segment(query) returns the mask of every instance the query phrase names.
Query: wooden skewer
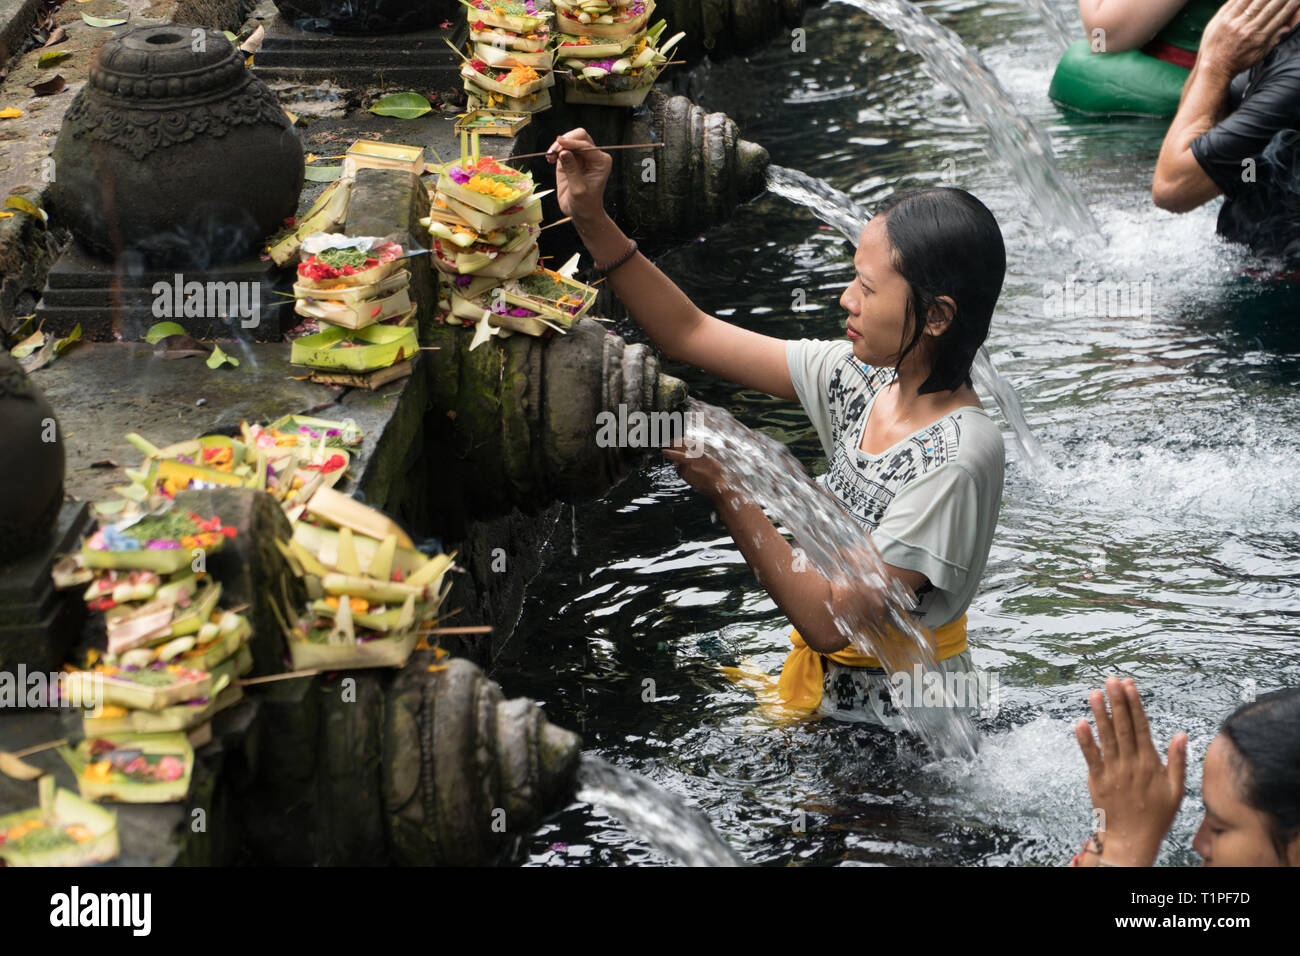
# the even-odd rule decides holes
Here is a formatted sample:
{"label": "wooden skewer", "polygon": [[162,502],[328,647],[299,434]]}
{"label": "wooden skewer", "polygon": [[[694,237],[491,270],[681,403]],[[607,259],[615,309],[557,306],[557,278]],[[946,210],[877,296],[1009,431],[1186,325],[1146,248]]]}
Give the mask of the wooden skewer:
{"label": "wooden skewer", "polygon": [[564,218],[543,226],[538,230],[539,232],[571,221],[572,216]]}
{"label": "wooden skewer", "polygon": [[489,626],[461,626],[457,627],[436,627],[422,632],[422,636],[426,636],[436,634],[471,634],[490,633],[493,629]]}
{"label": "wooden skewer", "polygon": [[[632,144],[584,147],[568,151],[574,152],[598,150],[645,149],[661,148],[666,144],[660,143],[639,143]],[[507,157],[500,161],[510,161],[527,158],[547,156],[550,150],[538,152],[528,153]]]}
{"label": "wooden skewer", "polygon": [[32,746],[13,753],[9,755],[20,759],[42,751],[68,744],[68,738],[60,738],[60,739]]}
{"label": "wooden skewer", "polygon": [[247,686],[317,675],[322,672],[318,669],[309,669],[311,670],[296,671],[238,680],[239,686]]}

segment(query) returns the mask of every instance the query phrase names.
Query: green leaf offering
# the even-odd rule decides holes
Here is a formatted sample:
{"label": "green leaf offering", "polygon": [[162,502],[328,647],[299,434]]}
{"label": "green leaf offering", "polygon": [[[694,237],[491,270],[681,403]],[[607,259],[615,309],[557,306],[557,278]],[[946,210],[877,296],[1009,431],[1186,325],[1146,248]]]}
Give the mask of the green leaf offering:
{"label": "green leaf offering", "polygon": [[409,92],[388,95],[379,100],[369,108],[370,112],[376,115],[407,119],[417,118],[431,111],[432,107],[426,98],[416,93]]}
{"label": "green leaf offering", "polygon": [[162,339],[171,335],[186,334],[185,329],[179,324],[175,322],[160,322],[150,327],[146,334],[145,339],[146,343],[153,345]]}
{"label": "green leaf offering", "polygon": [[329,165],[325,166],[307,166],[305,169],[305,179],[314,182],[332,182],[337,180],[341,177],[343,169],[342,165]]}
{"label": "green leaf offering", "polygon": [[83,13],[82,18],[89,26],[97,28],[109,28],[124,25],[127,21],[127,17],[102,18]]}
{"label": "green leaf offering", "polygon": [[239,360],[223,352],[219,346],[214,345],[212,353],[206,361],[207,368],[215,369],[227,363],[235,367],[239,366]]}

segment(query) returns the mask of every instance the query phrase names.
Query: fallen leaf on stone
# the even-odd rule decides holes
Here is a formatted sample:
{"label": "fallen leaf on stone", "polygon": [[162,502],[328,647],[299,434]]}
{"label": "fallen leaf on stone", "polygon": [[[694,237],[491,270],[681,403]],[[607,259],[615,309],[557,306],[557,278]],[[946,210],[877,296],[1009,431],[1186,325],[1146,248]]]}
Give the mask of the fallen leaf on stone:
{"label": "fallen leaf on stone", "polygon": [[120,467],[118,463],[110,459],[102,459],[91,463],[89,467],[93,469],[114,469]]}
{"label": "fallen leaf on stone", "polygon": [[47,68],[54,65],[71,56],[71,52],[64,50],[42,52],[38,59],[38,68]]}
{"label": "fallen leaf on stone", "polygon": [[148,329],[145,336],[145,342],[155,346],[160,340],[168,336],[185,335],[185,329],[178,323],[169,321],[154,324]]}
{"label": "fallen leaf on stone", "polygon": [[11,195],[5,199],[3,206],[12,208],[41,219],[43,223],[49,221],[45,211],[29,200],[21,196]]}
{"label": "fallen leaf on stone", "polygon": [[15,214],[11,212],[0,212],[0,220],[5,219],[12,218]]}
{"label": "fallen leaf on stone", "polygon": [[67,83],[60,73],[43,82],[28,85],[36,96],[47,96],[59,93],[67,88]]}
{"label": "fallen leaf on stone", "polygon": [[208,352],[207,348],[195,339],[187,334],[182,333],[163,336],[155,342],[155,355],[162,359],[178,359],[199,356],[206,356]]}
{"label": "fallen leaf on stone", "polygon": [[228,30],[223,30],[222,33],[227,40],[233,44],[237,43],[238,37],[236,34]]}
{"label": "fallen leaf on stone", "polygon": [[235,367],[239,366],[239,360],[223,352],[219,346],[214,345],[213,350],[206,362],[207,366],[211,369],[216,369],[227,363]]}
{"label": "fallen leaf on stone", "polygon": [[129,17],[100,18],[83,12],[82,19],[90,26],[96,28],[109,28],[124,25]]}
{"label": "fallen leaf on stone", "polygon": [[[52,31],[43,45],[45,47],[49,47],[65,40],[68,37],[65,30],[61,25]],[[69,52],[64,55],[71,55]]]}
{"label": "fallen leaf on stone", "polygon": [[68,336],[57,340],[54,344],[54,352],[55,356],[64,354],[64,353],[82,338],[82,328],[79,322]]}
{"label": "fallen leaf on stone", "polygon": [[289,118],[291,125],[295,125],[299,122],[299,118],[297,115],[286,109],[284,111],[286,116]]}
{"label": "fallen leaf on stone", "polygon": [[369,108],[369,112],[376,115],[407,119],[413,119],[431,111],[432,107],[426,98],[418,94],[409,92],[389,95],[381,98]]}
{"label": "fallen leaf on stone", "polygon": [[314,182],[332,182],[337,180],[341,177],[343,169],[341,165],[333,165],[329,166],[306,166],[304,175],[306,180]]}
{"label": "fallen leaf on stone", "polygon": [[8,119],[21,117],[23,115],[23,111],[16,108],[10,107],[8,108],[0,109],[0,119]]}
{"label": "fallen leaf on stone", "polygon": [[46,338],[45,334],[41,331],[37,331],[24,339],[14,346],[10,354],[16,359],[23,359],[44,345]]}

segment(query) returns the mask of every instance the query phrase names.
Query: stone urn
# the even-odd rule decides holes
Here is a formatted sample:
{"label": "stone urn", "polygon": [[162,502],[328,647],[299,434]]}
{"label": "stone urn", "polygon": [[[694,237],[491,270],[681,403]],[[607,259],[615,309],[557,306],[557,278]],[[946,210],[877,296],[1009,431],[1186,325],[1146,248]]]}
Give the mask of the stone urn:
{"label": "stone urn", "polygon": [[0,567],[44,544],[52,529],[62,504],[65,469],[65,452],[60,429],[52,407],[39,388],[32,384],[19,364],[8,352],[0,352],[0,448],[5,452],[6,468],[0,474]]}
{"label": "stone urn", "polygon": [[244,56],[218,32],[190,26],[164,25],[139,28],[106,41],[91,69],[89,79],[66,113],[54,152],[55,180],[49,193],[53,214],[86,247],[109,260],[137,254],[149,265],[207,267],[248,257],[295,212],[305,170],[300,139],[274,94],[245,68]]}
{"label": "stone urn", "polygon": [[306,31],[370,35],[423,30],[435,27],[442,22],[453,18],[460,5],[454,0],[275,0],[275,4],[284,19]]}

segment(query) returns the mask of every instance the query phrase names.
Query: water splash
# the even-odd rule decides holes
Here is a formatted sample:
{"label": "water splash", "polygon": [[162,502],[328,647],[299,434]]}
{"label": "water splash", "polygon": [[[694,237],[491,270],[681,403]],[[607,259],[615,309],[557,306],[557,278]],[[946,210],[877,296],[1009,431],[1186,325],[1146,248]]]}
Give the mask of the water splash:
{"label": "water splash", "polygon": [[959,97],[969,117],[985,127],[989,135],[989,149],[993,159],[1008,166],[1014,179],[1025,189],[1043,221],[1050,226],[1068,230],[1073,236],[1097,236],[1099,229],[1079,189],[1061,172],[1049,139],[1014,107],[1007,93],[979,54],[967,48],[957,34],[939,24],[908,0],[834,0],[859,9],[884,23],[909,50],[919,55],[934,80],[951,88]]}
{"label": "water splash", "polygon": [[809,209],[821,220],[839,231],[847,240],[856,245],[865,224],[871,217],[871,213],[860,206],[847,194],[835,188],[825,181],[797,170],[773,164],[768,168],[766,184],[769,191]]}
{"label": "water splash", "polygon": [[971,375],[977,391],[993,397],[1012,431],[1021,454],[1020,460],[1030,474],[1040,478],[1051,466],[1051,462],[1027,424],[1019,397],[1014,388],[997,370],[986,348],[983,344],[977,353],[971,369]]}
{"label": "water splash", "polygon": [[[1028,12],[1041,20],[1052,42],[1060,51],[1064,51],[1072,42],[1075,32],[1060,11],[1048,0],[1019,0],[1021,6]],[[1083,33],[1079,31],[1079,38]]]}
{"label": "water splash", "polygon": [[719,836],[704,815],[688,806],[680,797],[662,789],[645,778],[592,756],[583,755],[578,770],[578,799],[605,808],[620,818],[628,828],[665,854],[688,866],[743,866],[747,864]]}
{"label": "water splash", "polygon": [[[780,441],[749,429],[724,410],[693,399],[688,403],[687,448],[697,448],[717,460],[729,485],[739,490],[744,500],[758,503],[777,524],[789,531],[811,567],[833,584],[872,591],[885,599],[884,617],[872,620],[834,618],[837,629],[859,652],[877,657],[888,674],[911,673],[917,664],[923,674],[935,673],[940,669],[928,634],[910,612],[915,602],[900,582],[888,574],[882,558],[861,524],[811,479],[789,449]],[[937,755],[945,757],[972,757],[978,748],[978,736],[968,716],[945,686],[943,705],[914,707],[890,686],[893,701],[908,728],[926,742]]]}

